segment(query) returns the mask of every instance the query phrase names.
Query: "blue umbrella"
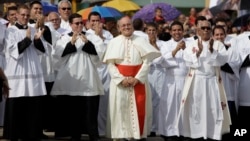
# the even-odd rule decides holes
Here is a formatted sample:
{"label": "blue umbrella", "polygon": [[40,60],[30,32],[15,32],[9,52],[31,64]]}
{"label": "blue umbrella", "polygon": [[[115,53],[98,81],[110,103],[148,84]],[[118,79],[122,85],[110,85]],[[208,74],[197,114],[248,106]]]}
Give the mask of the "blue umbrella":
{"label": "blue umbrella", "polygon": [[58,12],[58,10],[57,5],[54,5],[50,3],[46,2],[42,2],[44,1],[40,2],[42,3],[43,11],[44,14],[48,14],[50,12]]}
{"label": "blue umbrella", "polygon": [[83,20],[87,20],[89,13],[94,11],[100,13],[101,17],[104,18],[118,18],[123,16],[123,14],[116,9],[111,7],[93,6],[95,7],[91,7],[84,9],[83,9],[77,12],[78,14],[82,15],[83,19]]}
{"label": "blue umbrella", "polygon": [[165,20],[165,21],[169,21],[173,20],[178,17],[181,13],[181,12],[171,5],[167,3],[161,2],[163,3],[153,3],[143,6],[143,8],[142,8],[133,15],[132,19],[140,18],[145,22],[152,22],[155,15],[155,9],[158,7],[162,9],[162,15]]}

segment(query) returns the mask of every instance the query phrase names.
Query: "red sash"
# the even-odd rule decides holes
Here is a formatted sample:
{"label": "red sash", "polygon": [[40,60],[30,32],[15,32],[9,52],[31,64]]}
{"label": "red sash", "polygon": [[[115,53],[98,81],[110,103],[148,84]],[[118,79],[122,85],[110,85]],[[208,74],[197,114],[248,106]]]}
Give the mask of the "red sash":
{"label": "red sash", "polygon": [[[140,83],[138,83],[134,86],[135,96],[136,104],[137,108],[140,131],[141,136],[143,133],[145,117],[145,108],[146,98],[145,93],[146,95],[145,89],[145,85]],[[124,65],[120,65],[116,64],[116,66],[121,74],[122,74],[127,77],[132,76],[133,78],[137,74],[141,67],[141,65],[134,66]]]}

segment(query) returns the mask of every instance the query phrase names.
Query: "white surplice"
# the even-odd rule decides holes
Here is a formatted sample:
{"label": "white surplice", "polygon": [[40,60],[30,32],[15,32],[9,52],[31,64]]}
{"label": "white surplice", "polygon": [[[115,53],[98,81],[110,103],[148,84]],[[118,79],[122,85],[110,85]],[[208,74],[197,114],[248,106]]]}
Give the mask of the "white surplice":
{"label": "white surplice", "polygon": [[100,59],[103,55],[105,50],[102,46],[102,41],[99,39],[89,34],[87,37],[92,43],[95,43],[95,48],[98,54],[99,55],[91,55],[81,50],[85,43],[79,38],[78,38],[75,44],[77,51],[73,53],[68,54],[63,57],[61,57],[66,46],[66,44],[70,42],[72,37],[67,34],[59,39],[56,44],[53,54],[53,58],[55,62],[55,68],[58,72],[50,95],[59,95],[82,96],[95,96],[104,94],[102,84],[97,72],[97,65],[100,65]]}
{"label": "white surplice", "polygon": [[[16,27],[16,26],[12,26],[6,30],[6,39],[5,37],[6,44],[6,48],[5,52],[6,58],[6,67],[5,72],[7,77],[9,81],[10,91],[9,96],[10,98],[17,97],[30,96],[28,97],[45,95],[46,91],[44,83],[43,74],[40,61],[39,60],[39,55],[42,53],[37,49],[35,48],[33,43],[30,44],[28,48],[26,48],[24,52],[20,54],[19,55],[18,46],[18,42],[22,40],[26,37],[26,30],[21,30]],[[31,40],[33,41],[36,30],[34,28],[30,27],[31,31]]]}
{"label": "white surplice", "polygon": [[[107,130],[107,136],[115,139],[119,138],[130,138],[139,139],[142,137],[146,138],[151,129],[151,114],[152,110],[151,95],[150,88],[148,82],[148,74],[150,65],[150,61],[160,56],[160,52],[150,45],[148,41],[141,37],[134,35],[132,35],[129,39],[122,35],[119,35],[110,41],[106,52],[103,61],[108,64],[108,69],[111,76],[108,111]],[[138,118],[137,112],[134,92],[133,87],[125,88],[119,84],[126,78],[120,73],[115,64],[124,65],[142,65],[139,71],[135,77],[137,79],[142,83],[145,84],[146,90],[146,106],[145,104],[146,111],[145,116],[144,127],[142,135],[140,134]]]}
{"label": "white surplice", "polygon": [[[183,58],[183,56],[184,50],[179,50],[176,54],[174,58],[172,54],[173,51],[177,46],[179,42],[176,42],[172,37],[172,39],[166,42],[164,46],[164,47],[161,48],[161,52],[163,56],[164,60],[164,65],[166,68],[166,77],[168,78],[163,81],[164,86],[162,90],[162,94],[160,100],[159,131],[160,134],[166,136],[179,136],[179,128],[176,128],[174,122],[178,116],[181,100],[185,79],[186,76],[188,71],[188,67],[187,67]],[[183,41],[188,42],[184,39],[180,40]],[[187,47],[187,42],[186,45]]]}
{"label": "white surplice", "polygon": [[[180,119],[183,127],[180,128],[180,135],[187,137],[195,138],[199,138],[203,137],[205,139],[209,138],[211,139],[220,140],[222,135],[226,132],[229,132],[229,127],[231,123],[227,102],[222,83],[219,80],[219,67],[227,62],[228,55],[226,50],[223,44],[218,41],[214,41],[213,48],[214,50],[212,54],[209,50],[209,41],[202,41],[203,50],[198,59],[195,52],[198,50],[198,42],[197,40],[192,43],[188,45],[184,52],[184,59],[188,67],[190,67],[190,70],[186,78],[180,107],[180,112],[178,116],[177,123]],[[222,108],[221,101],[225,104],[224,111]]]}

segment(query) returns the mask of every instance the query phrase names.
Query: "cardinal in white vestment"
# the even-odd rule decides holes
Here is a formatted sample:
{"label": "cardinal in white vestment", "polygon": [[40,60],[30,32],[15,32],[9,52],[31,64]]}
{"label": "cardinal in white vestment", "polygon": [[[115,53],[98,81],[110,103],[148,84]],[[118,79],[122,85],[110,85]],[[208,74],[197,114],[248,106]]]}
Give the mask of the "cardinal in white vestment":
{"label": "cardinal in white vestment", "polygon": [[150,122],[151,112],[152,108],[151,101],[151,95],[150,88],[148,82],[148,74],[151,60],[160,56],[160,52],[158,51],[146,40],[144,38],[133,35],[133,28],[131,19],[129,17],[125,16],[118,21],[118,27],[122,35],[120,35],[111,40],[109,44],[103,60],[108,65],[108,69],[111,77],[109,99],[108,113],[107,128],[107,136],[113,139],[117,139],[128,138],[137,139],[146,138],[151,128],[149,122]]}

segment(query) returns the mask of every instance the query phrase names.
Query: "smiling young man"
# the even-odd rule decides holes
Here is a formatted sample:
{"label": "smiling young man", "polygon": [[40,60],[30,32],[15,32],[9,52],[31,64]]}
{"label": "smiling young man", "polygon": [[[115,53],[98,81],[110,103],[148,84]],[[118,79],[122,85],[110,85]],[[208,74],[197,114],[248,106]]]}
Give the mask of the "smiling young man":
{"label": "smiling young man", "polygon": [[159,107],[160,107],[159,118],[159,132],[165,139],[172,140],[177,140],[176,138],[180,135],[179,130],[179,128],[176,128],[174,124],[179,112],[179,106],[181,102],[181,97],[186,75],[187,75],[188,69],[184,61],[183,56],[187,41],[183,37],[184,30],[183,27],[182,23],[178,21],[174,21],[170,26],[170,33],[172,37],[172,39],[166,42],[165,41],[164,47],[161,48],[161,52],[164,59],[163,63],[165,64],[166,71],[166,75],[167,79],[164,80],[163,85],[164,83],[163,91],[162,95],[161,95]]}
{"label": "smiling young man", "polygon": [[20,5],[17,10],[17,21],[14,26],[7,28],[5,40],[6,44],[5,54],[6,58],[6,70],[5,68],[6,75],[9,81],[10,90],[9,97],[6,101],[5,118],[4,124],[3,137],[12,141],[17,141],[18,139],[22,139],[26,141],[36,141],[40,140],[42,132],[41,118],[42,118],[41,110],[43,97],[46,95],[46,91],[44,83],[42,68],[39,58],[39,54],[47,53],[44,47],[45,41],[41,39],[42,34],[43,36],[44,29],[37,30],[34,28],[28,25],[30,14],[30,9],[25,5]]}

